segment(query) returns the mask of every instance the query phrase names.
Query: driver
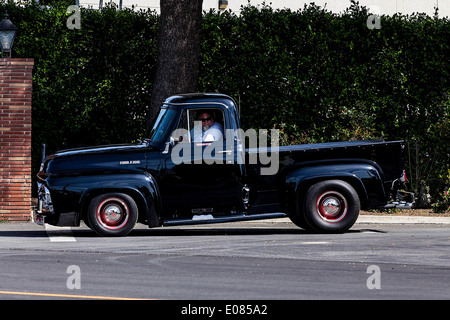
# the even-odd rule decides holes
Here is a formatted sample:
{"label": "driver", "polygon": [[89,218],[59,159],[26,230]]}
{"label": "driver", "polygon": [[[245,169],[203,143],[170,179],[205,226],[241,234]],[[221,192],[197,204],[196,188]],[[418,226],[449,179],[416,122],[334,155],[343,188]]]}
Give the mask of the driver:
{"label": "driver", "polygon": [[199,142],[206,141],[204,142],[218,141],[223,140],[223,128],[220,123],[214,121],[213,113],[209,111],[201,111],[198,115],[198,125],[201,120],[201,129],[197,126],[194,127],[193,132],[193,142]]}

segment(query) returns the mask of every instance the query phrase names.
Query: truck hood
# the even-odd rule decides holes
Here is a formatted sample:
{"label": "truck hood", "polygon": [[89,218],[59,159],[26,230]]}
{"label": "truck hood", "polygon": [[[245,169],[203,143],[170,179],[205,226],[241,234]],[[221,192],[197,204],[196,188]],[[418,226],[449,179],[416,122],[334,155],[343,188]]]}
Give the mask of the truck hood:
{"label": "truck hood", "polygon": [[48,174],[63,175],[85,174],[94,173],[119,172],[117,171],[126,172],[140,170],[146,168],[146,153],[153,148],[145,143],[141,144],[125,144],[97,146],[91,147],[62,150],[50,155],[45,161],[43,171]]}
{"label": "truck hood", "polygon": [[147,144],[114,144],[112,145],[104,145],[87,147],[68,149],[58,151],[55,153],[53,158],[69,157],[76,156],[88,155],[97,154],[97,155],[102,154],[112,154],[134,152],[138,152],[143,148],[147,147]]}

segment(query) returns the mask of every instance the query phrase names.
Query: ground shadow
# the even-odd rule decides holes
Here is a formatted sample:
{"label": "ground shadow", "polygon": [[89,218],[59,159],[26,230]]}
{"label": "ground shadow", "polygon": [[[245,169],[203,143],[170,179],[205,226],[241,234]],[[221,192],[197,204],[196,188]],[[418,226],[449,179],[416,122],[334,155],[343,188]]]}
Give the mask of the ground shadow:
{"label": "ground shadow", "polygon": [[[245,226],[231,227],[227,226],[219,227],[216,225],[209,227],[194,227],[190,226],[178,227],[169,227],[147,228],[142,225],[134,229],[128,234],[128,237],[159,237],[166,236],[170,237],[185,236],[243,236],[247,235],[251,236],[258,235],[287,235],[291,234],[306,235],[316,235],[320,233],[302,229],[297,227],[288,227],[284,226],[276,227],[253,226],[251,227]],[[43,227],[42,230],[31,230],[24,225],[23,229],[5,230],[0,230],[0,237],[35,238],[47,238],[49,234]],[[79,227],[72,227],[71,231],[62,230],[60,235],[68,235],[78,238],[97,238],[102,237],[85,226]],[[385,233],[387,232],[375,229],[351,229],[345,233],[361,233],[365,232],[380,233]],[[58,235],[58,230],[52,230],[50,234],[51,235]]]}

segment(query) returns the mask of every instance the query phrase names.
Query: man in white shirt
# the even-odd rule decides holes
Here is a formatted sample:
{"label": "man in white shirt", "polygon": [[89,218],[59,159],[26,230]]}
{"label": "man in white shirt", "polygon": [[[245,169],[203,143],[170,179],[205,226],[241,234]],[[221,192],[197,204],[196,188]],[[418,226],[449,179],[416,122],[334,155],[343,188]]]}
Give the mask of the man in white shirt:
{"label": "man in white shirt", "polygon": [[215,122],[212,113],[208,111],[202,111],[199,115],[199,121],[201,121],[201,130],[196,126],[193,130],[193,142],[200,142],[202,141],[207,142],[218,141],[223,140],[223,129],[220,124]]}

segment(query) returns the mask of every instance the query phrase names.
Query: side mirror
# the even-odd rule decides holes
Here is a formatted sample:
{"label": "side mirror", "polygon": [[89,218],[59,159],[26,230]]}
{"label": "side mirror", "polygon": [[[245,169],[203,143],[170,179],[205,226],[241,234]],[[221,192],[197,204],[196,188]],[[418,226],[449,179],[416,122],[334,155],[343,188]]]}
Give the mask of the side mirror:
{"label": "side mirror", "polygon": [[166,143],[165,148],[162,152],[163,155],[167,155],[169,152],[170,147],[173,147],[175,144],[183,141],[183,136],[179,136],[178,138],[175,138],[171,136],[170,139],[170,141]]}

